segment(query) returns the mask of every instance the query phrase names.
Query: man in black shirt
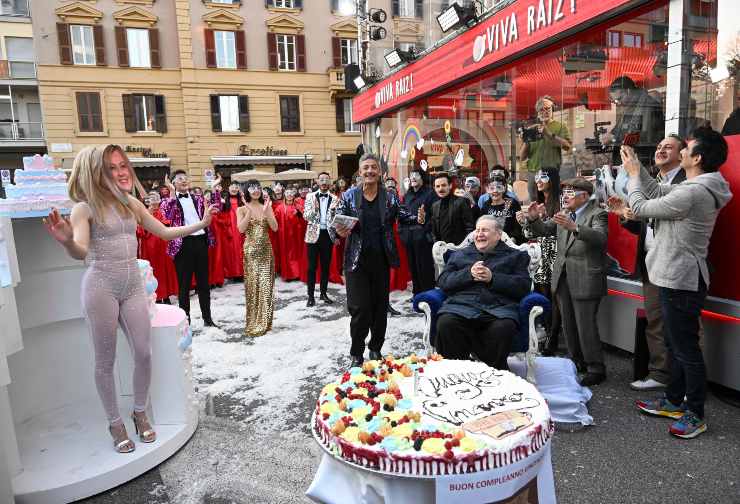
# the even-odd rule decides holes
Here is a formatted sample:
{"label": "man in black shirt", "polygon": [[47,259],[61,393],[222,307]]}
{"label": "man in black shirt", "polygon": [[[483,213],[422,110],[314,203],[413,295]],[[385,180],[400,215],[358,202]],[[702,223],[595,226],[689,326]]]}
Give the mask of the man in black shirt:
{"label": "man in black shirt", "polygon": [[411,274],[413,287],[412,291],[414,295],[434,288],[434,265],[432,255],[432,249],[433,239],[431,231],[431,222],[424,222],[420,217],[426,210],[430,210],[432,205],[436,198],[434,192],[424,185],[421,171],[412,171],[409,176],[410,186],[404,197],[403,206],[404,211],[399,217],[399,236],[406,249],[409,268]]}
{"label": "man in black shirt", "polygon": [[337,209],[337,214],[359,219],[352,228],[336,226],[337,234],[347,238],[344,264],[346,281],[347,307],[351,316],[350,331],[352,342],[350,353],[353,367],[362,366],[366,339],[369,330],[371,337],[369,343],[369,358],[373,360],[382,359],[381,350],[385,337],[390,283],[389,268],[400,266],[393,230],[393,226],[399,211],[398,201],[394,193],[385,190],[380,180],[380,164],[376,155],[368,153],[360,157],[359,174],[362,178],[362,184],[343,193],[340,205]]}
{"label": "man in black shirt", "polygon": [[432,206],[431,226],[433,235],[435,241],[443,241],[448,243],[459,244],[474,230],[475,225],[471,209],[466,199],[457,197],[452,194],[452,180],[449,174],[443,172],[436,175],[434,181],[434,189],[439,199]]}

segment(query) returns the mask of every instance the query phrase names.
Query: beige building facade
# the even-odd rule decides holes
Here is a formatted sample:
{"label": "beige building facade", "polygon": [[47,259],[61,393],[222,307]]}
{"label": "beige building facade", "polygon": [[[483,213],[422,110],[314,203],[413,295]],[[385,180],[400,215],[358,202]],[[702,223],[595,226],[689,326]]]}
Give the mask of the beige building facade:
{"label": "beige building facade", "polygon": [[267,172],[307,167],[336,175],[356,168],[356,150],[362,136],[351,120],[351,94],[345,92],[342,65],[356,61],[357,26],[353,17],[340,17],[329,0],[293,0],[203,1],[199,0],[31,0],[34,40],[38,65],[39,92],[49,153],[68,168],[80,148],[91,143],[116,143],[127,149],[140,177],[149,182],[162,179],[167,170],[186,169],[199,184],[211,170],[225,175],[251,168]]}

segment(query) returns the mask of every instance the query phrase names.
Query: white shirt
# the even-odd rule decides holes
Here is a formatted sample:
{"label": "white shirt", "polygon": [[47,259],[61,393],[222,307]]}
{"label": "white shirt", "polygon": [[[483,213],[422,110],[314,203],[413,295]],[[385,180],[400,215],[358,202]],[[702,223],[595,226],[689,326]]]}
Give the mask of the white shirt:
{"label": "white shirt", "polygon": [[319,190],[316,194],[316,198],[320,201],[320,230],[327,230],[328,211],[331,197],[329,192],[325,193],[327,196],[322,198],[318,195],[322,194]]}
{"label": "white shirt", "polygon": [[[190,225],[199,223],[201,220],[196,211],[192,195],[188,195],[188,197],[179,198],[179,194],[187,194],[185,193],[177,193],[176,196],[179,201],[183,211],[184,225]],[[201,229],[189,235],[192,236],[196,236],[205,234],[205,230]]]}
{"label": "white shirt", "polygon": [[[655,239],[653,220],[654,219],[650,219],[647,226],[646,230],[646,234],[644,243],[644,247],[646,252],[652,247]],[[681,168],[680,165],[665,174],[662,179],[659,183],[663,185],[671,185],[674,178]]]}

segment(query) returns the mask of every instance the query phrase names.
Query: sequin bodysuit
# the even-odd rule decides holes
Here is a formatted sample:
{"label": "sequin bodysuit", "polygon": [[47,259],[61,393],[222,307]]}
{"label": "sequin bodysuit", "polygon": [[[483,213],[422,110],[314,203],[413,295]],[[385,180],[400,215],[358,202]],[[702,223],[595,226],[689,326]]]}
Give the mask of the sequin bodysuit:
{"label": "sequin bodysuit", "polygon": [[81,302],[93,342],[95,357],[95,380],[97,389],[110,424],[117,424],[121,422],[113,373],[116,353],[117,330],[119,323],[127,338],[134,357],[134,371],[133,382],[135,411],[145,411],[147,402],[151,375],[151,327],[145,291],[137,263],[136,219],[131,215],[122,216],[112,209],[106,215],[104,222],[90,222],[90,241],[86,260],[89,267],[82,278]]}
{"label": "sequin bodysuit", "polygon": [[255,219],[250,217],[245,231],[244,250],[244,271],[246,315],[245,335],[250,336],[261,336],[272,328],[274,301],[273,291],[274,285],[274,261],[272,247],[268,232],[268,224],[265,218]]}

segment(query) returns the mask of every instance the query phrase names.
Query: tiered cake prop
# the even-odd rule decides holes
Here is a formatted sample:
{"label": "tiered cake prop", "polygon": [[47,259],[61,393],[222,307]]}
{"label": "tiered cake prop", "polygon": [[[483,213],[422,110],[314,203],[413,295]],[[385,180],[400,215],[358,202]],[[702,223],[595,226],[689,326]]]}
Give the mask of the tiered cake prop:
{"label": "tiered cake prop", "polygon": [[153,272],[153,268],[151,266],[149,261],[141,259],[137,259],[139,270],[147,295],[150,319],[153,319],[155,315],[156,293],[158,282]]}
{"label": "tiered cake prop", "polygon": [[313,424],[317,438],[337,457],[358,465],[386,473],[414,476],[428,476],[477,472],[505,466],[526,458],[544,447],[552,434],[553,426],[545,400],[533,385],[507,371],[499,371],[479,362],[447,360],[435,355],[427,359],[412,355],[401,360],[388,356],[382,361],[366,361],[361,368],[354,368],[323,388],[316,407]]}
{"label": "tiered cake prop", "polygon": [[23,157],[23,169],[15,170],[15,184],[11,184],[5,179],[3,183],[7,199],[0,199],[0,216],[17,217],[45,216],[54,207],[64,212],[72,208],[73,203],[69,198],[67,190],[67,178],[64,172],[54,167],[53,159],[46,154]]}

